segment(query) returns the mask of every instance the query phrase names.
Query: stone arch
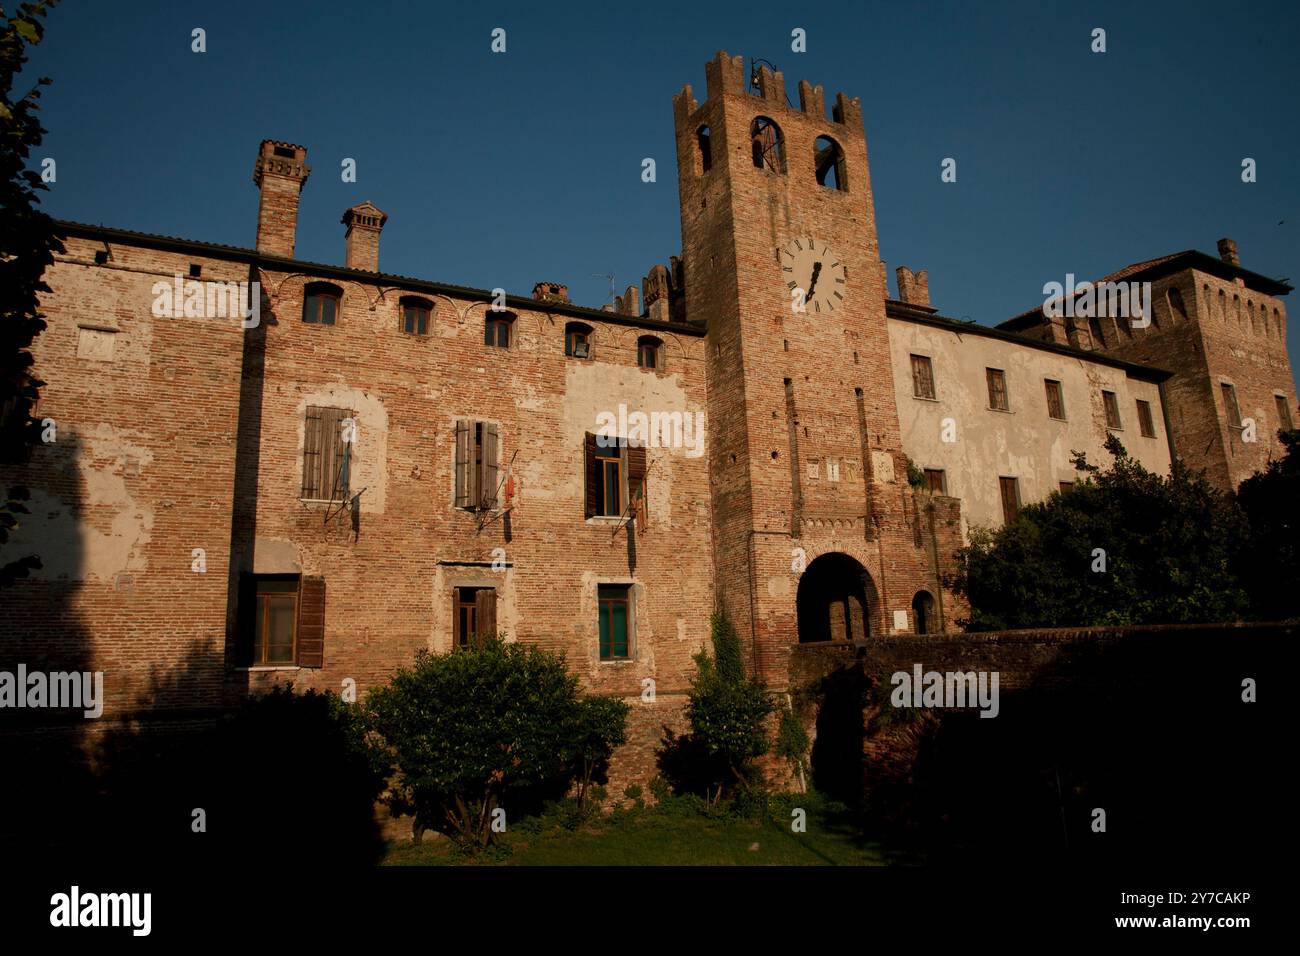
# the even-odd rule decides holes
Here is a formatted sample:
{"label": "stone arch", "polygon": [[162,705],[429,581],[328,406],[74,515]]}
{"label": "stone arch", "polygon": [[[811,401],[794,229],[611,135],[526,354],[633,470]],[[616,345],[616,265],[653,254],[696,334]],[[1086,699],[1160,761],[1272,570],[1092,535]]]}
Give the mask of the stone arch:
{"label": "stone arch", "polygon": [[871,618],[878,605],[876,589],[866,569],[854,558],[842,552],[829,552],[819,556],[809,564],[800,578],[796,598],[799,643],[854,640],[865,640],[871,634]]}

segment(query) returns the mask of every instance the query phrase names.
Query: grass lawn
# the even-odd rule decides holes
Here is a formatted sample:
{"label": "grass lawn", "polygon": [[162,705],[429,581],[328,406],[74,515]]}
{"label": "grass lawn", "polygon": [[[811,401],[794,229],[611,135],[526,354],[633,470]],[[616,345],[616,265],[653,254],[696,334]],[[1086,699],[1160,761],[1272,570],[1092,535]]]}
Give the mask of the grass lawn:
{"label": "grass lawn", "polygon": [[[470,865],[602,866],[765,865],[882,865],[889,862],[881,845],[864,838],[850,822],[810,811],[805,833],[792,833],[788,823],[728,819],[716,820],[698,816],[662,816],[644,811],[615,824],[605,818],[587,823],[572,831],[556,826],[539,831],[526,825],[501,837],[509,852],[491,855]],[[466,865],[466,858],[453,852],[447,840],[427,840],[419,846],[406,842],[390,845],[383,865]]]}

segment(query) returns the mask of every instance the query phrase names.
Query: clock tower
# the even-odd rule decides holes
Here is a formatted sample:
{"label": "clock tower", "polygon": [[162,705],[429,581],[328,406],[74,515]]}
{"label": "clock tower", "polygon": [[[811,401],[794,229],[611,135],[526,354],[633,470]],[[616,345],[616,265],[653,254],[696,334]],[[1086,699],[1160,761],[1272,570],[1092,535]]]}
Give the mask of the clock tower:
{"label": "clock tower", "polygon": [[885,308],[887,288],[877,241],[866,144],[859,101],[839,94],[828,118],[821,87],[800,81],[797,108],[788,104],[782,73],[760,68],[751,93],[743,59],[720,53],[706,65],[707,101],[698,104],[689,85],[674,98],[687,319],[708,326],[708,419],[717,600],[747,645],[750,666],[775,688],[788,686],[792,648],[801,642],[868,639],[896,631],[939,631],[952,622],[953,600],[940,590],[941,562],[951,558],[944,529],[958,502],[914,492],[908,484],[895,400]]}

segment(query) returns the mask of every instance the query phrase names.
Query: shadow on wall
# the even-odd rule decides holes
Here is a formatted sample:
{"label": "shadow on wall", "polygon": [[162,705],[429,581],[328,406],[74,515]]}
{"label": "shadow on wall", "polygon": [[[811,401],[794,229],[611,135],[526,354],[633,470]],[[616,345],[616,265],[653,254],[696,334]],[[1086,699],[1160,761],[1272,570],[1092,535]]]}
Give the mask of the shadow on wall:
{"label": "shadow on wall", "polygon": [[[264,853],[267,838],[289,836],[294,863],[374,863],[382,851],[373,803],[383,788],[383,775],[371,765],[350,710],[321,695],[272,694],[229,715],[195,707],[200,688],[212,688],[215,663],[209,642],[193,641],[168,665],[155,665],[141,683],[130,685],[126,707],[145,708],[87,719],[83,708],[0,708],[0,853],[66,860],[127,859],[142,863],[165,859],[181,864],[246,861]],[[8,484],[26,484],[43,504],[27,518],[44,529],[57,501],[56,525],[71,531],[24,544],[25,536],[11,542],[25,552],[45,546],[45,569],[69,568],[69,578],[50,580],[35,574],[0,592],[0,672],[92,674],[96,664],[95,634],[76,608],[83,603],[104,607],[121,598],[102,582],[79,580],[85,561],[86,486],[79,462],[83,449],[74,436],[60,439],[57,453],[0,476]],[[104,691],[129,676],[105,672]],[[22,556],[7,545],[0,562]],[[237,696],[241,683],[226,684]],[[121,629],[104,629],[117,640]]]}
{"label": "shadow on wall", "polygon": [[[1034,670],[1027,689],[1001,692],[998,717],[981,719],[977,710],[908,712],[912,720],[890,723],[877,719],[888,702],[890,665],[866,678],[873,701],[863,737],[857,738],[862,714],[849,713],[860,679],[857,664],[829,675],[818,721],[818,747],[813,754],[814,781],[845,802],[862,801],[866,827],[912,857],[938,864],[995,859],[1134,865],[1144,861],[1223,864],[1239,859],[1243,849],[1277,842],[1284,797],[1278,694],[1265,692],[1264,703],[1243,703],[1242,679],[1287,673],[1281,659],[1287,634],[1280,626],[1270,634],[1137,634],[1103,642],[1083,640],[1061,648],[1049,662]],[[861,740],[868,753],[855,788],[846,773],[854,738]],[[973,670],[982,665],[957,659],[953,669]],[[836,729],[823,745],[823,724]],[[941,669],[937,661],[925,660],[925,669]]]}

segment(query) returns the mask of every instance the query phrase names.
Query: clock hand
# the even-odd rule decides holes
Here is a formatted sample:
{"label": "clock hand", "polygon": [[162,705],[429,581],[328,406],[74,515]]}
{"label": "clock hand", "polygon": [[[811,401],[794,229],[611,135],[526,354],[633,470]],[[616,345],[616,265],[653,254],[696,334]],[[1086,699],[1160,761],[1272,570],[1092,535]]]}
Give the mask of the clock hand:
{"label": "clock hand", "polygon": [[821,269],[821,262],[817,261],[814,265],[809,286],[806,297],[811,297],[815,288]]}

